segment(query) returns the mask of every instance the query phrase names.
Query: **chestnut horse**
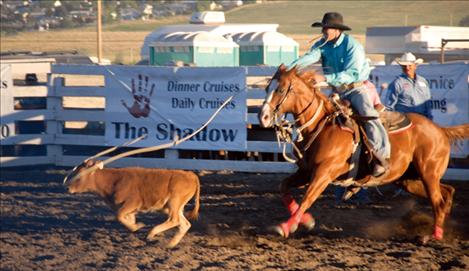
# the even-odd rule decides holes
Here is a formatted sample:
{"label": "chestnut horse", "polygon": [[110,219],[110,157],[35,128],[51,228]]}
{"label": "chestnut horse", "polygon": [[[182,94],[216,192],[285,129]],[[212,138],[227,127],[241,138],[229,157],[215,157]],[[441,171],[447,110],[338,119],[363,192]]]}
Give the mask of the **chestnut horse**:
{"label": "chestnut horse", "polygon": [[[271,127],[275,125],[280,116],[286,113],[292,113],[304,141],[296,144],[301,148],[302,143],[312,141],[310,147],[302,150],[303,158],[297,163],[298,171],[284,180],[281,187],[282,201],[290,211],[291,217],[285,222],[274,228],[285,237],[296,230],[299,224],[312,228],[314,224],[314,219],[307,211],[318,198],[328,185],[343,178],[350,169],[349,160],[352,153],[354,138],[351,133],[342,129],[337,125],[331,122],[328,117],[336,111],[332,103],[319,89],[312,87],[311,80],[314,76],[314,72],[308,72],[301,74],[294,68],[289,70],[282,64],[274,75],[266,89],[267,97],[258,116],[262,127]],[[387,184],[393,182],[411,194],[429,199],[433,208],[434,218],[434,230],[433,235],[426,235],[423,239],[427,241],[433,238],[440,241],[443,237],[443,228],[445,217],[451,210],[453,196],[455,189],[449,185],[441,184],[440,180],[447,168],[450,155],[450,145],[452,141],[469,138],[469,124],[445,128],[440,127],[428,119],[418,114],[408,113],[407,117],[414,123],[411,128],[389,136],[391,144],[391,156],[389,169],[385,174],[377,178],[371,177],[365,184],[357,183],[353,185],[374,186]],[[290,188],[307,186],[307,190],[299,206],[290,194]]]}

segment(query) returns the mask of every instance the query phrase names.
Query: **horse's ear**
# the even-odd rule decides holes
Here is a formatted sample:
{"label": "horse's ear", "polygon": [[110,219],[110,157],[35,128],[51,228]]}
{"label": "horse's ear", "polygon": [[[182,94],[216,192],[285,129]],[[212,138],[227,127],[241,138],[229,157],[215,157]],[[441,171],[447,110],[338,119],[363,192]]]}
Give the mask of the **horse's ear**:
{"label": "horse's ear", "polygon": [[280,63],[279,70],[281,71],[285,71],[287,67],[282,63],[281,65]]}

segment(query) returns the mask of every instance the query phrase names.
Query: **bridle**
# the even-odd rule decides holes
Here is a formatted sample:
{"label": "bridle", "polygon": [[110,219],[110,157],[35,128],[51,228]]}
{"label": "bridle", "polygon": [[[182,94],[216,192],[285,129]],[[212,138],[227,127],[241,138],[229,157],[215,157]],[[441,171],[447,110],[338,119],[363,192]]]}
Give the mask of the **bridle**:
{"label": "bridle", "polygon": [[[273,125],[279,145],[283,142],[283,157],[289,162],[296,163],[296,160],[287,156],[286,151],[286,144],[291,144],[300,160],[303,155],[301,154],[308,149],[321,130],[324,128],[325,122],[323,121],[311,139],[307,142],[302,150],[298,149],[295,143],[303,141],[302,131],[314,123],[317,119],[324,106],[323,100],[319,99],[319,105],[312,117],[306,122],[298,128],[294,129],[295,124],[299,122],[300,118],[314,102],[317,98],[316,97],[311,100],[307,106],[296,115],[296,119],[292,122],[283,117],[279,117],[278,113],[281,107],[289,97],[290,93],[294,93],[292,81],[291,80],[285,93],[277,104],[272,112],[273,121]],[[293,135],[294,131],[297,135],[297,139],[293,139]],[[326,118],[326,122],[330,120],[330,116]],[[263,103],[267,103],[267,100]]]}
{"label": "bridle", "polygon": [[[275,115],[273,116],[277,116],[277,114],[280,108],[287,99],[289,95],[292,91],[292,82],[290,82],[285,94],[282,97],[279,103],[277,104],[272,112]],[[282,92],[284,91],[279,91]]]}

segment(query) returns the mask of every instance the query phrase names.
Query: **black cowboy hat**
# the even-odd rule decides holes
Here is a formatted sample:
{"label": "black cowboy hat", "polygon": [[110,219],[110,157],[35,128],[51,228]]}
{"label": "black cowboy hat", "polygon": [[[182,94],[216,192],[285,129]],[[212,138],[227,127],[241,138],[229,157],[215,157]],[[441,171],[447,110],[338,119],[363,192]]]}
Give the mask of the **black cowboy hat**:
{"label": "black cowboy hat", "polygon": [[322,22],[316,22],[311,25],[313,27],[332,28],[342,30],[351,30],[351,28],[343,24],[343,18],[341,14],[336,12],[327,12],[329,13],[325,13],[323,17]]}

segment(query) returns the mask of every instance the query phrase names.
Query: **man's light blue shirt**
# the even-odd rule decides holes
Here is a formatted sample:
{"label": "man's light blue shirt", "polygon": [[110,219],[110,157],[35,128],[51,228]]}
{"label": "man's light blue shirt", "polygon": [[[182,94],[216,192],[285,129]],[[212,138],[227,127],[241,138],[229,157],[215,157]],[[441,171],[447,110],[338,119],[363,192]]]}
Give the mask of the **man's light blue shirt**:
{"label": "man's light blue shirt", "polygon": [[431,105],[431,95],[428,83],[426,79],[418,75],[416,75],[415,81],[404,74],[402,74],[392,82],[388,88],[386,100],[385,104],[389,109],[406,113],[412,112],[421,114],[432,120]]}
{"label": "man's light blue shirt", "polygon": [[366,60],[364,50],[361,44],[352,37],[346,34],[342,33],[338,40],[334,43],[330,41],[321,47],[321,46],[326,40],[322,39],[315,43],[307,53],[290,64],[289,69],[296,65],[300,69],[302,69],[321,60],[324,73],[327,83],[333,86],[338,87],[344,84],[349,84],[355,82],[361,82],[367,80],[371,70]]}

